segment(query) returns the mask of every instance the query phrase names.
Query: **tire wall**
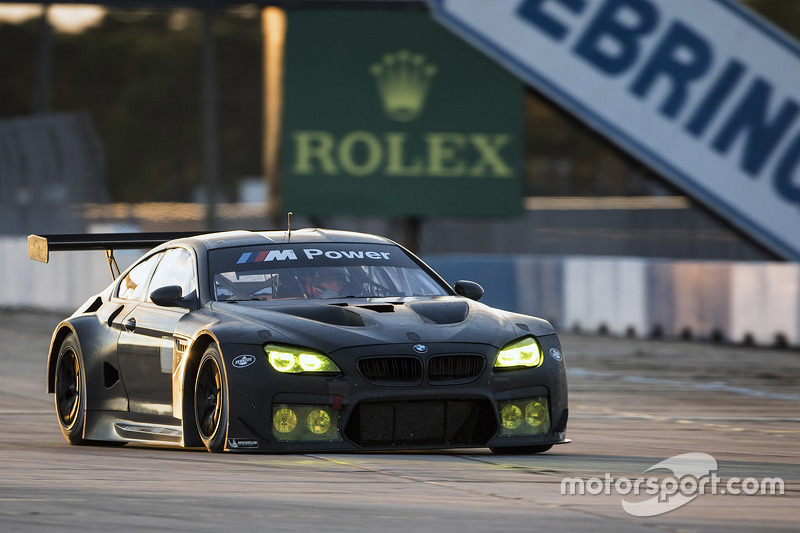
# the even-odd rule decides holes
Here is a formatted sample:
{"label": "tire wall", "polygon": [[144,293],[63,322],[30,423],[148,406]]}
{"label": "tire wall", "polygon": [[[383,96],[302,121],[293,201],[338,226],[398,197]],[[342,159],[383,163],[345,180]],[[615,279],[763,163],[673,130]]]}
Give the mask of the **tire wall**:
{"label": "tire wall", "polygon": [[[503,255],[449,255],[422,258],[451,284],[463,278],[479,282],[486,291],[481,301],[491,306],[546,318],[560,330],[635,336],[750,342],[761,345],[799,345],[800,265],[792,263],[706,261],[679,261],[622,257]],[[28,259],[26,238],[0,238],[0,278],[3,282],[0,298],[0,307],[38,309],[69,314],[94,294],[105,288],[111,280],[104,252],[59,252],[52,254],[47,265]]]}

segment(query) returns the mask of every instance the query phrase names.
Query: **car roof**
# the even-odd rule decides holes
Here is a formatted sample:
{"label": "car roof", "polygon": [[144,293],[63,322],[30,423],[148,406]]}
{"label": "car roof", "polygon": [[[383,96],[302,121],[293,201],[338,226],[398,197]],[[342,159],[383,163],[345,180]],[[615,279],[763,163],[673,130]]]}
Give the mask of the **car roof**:
{"label": "car roof", "polygon": [[276,244],[329,243],[383,244],[396,245],[396,243],[383,237],[363,233],[315,228],[304,228],[290,231],[247,231],[239,230],[204,234],[175,240],[168,244],[173,245],[179,243],[183,243],[209,249],[214,249],[244,246],[252,246]]}

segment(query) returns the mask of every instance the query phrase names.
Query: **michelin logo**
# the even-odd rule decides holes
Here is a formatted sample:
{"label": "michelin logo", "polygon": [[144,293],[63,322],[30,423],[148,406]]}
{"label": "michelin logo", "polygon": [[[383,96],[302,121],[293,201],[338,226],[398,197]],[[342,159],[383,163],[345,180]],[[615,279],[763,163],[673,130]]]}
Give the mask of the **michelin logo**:
{"label": "michelin logo", "polygon": [[251,448],[257,448],[259,444],[258,439],[244,439],[228,438],[228,447],[232,449]]}
{"label": "michelin logo", "polygon": [[[358,250],[343,250],[339,251],[333,250],[324,251],[319,249],[303,249],[302,252],[308,260],[314,260],[319,257],[323,257],[330,260],[351,259],[390,260],[391,252],[382,252]],[[289,249],[287,250],[275,250],[256,252],[246,252],[242,254],[236,264],[274,261],[297,260],[298,258],[295,250]]]}

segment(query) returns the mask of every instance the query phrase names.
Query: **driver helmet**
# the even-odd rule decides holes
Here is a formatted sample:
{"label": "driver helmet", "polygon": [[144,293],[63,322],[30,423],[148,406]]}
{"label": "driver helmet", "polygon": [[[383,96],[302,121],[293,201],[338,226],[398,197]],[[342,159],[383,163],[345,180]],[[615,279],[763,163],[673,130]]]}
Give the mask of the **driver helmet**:
{"label": "driver helmet", "polygon": [[324,267],[316,270],[316,279],[318,283],[321,282],[334,280],[339,281],[343,284],[349,282],[349,277],[347,271],[344,267]]}

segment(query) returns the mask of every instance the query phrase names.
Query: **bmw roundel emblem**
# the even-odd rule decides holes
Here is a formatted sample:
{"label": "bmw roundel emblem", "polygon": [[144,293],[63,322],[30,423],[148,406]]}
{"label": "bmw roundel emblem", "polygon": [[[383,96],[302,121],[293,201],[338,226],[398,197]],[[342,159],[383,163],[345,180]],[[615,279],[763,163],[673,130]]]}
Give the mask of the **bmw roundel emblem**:
{"label": "bmw roundel emblem", "polygon": [[421,354],[427,352],[428,350],[427,346],[423,344],[417,344],[413,346],[413,350],[416,352]]}

